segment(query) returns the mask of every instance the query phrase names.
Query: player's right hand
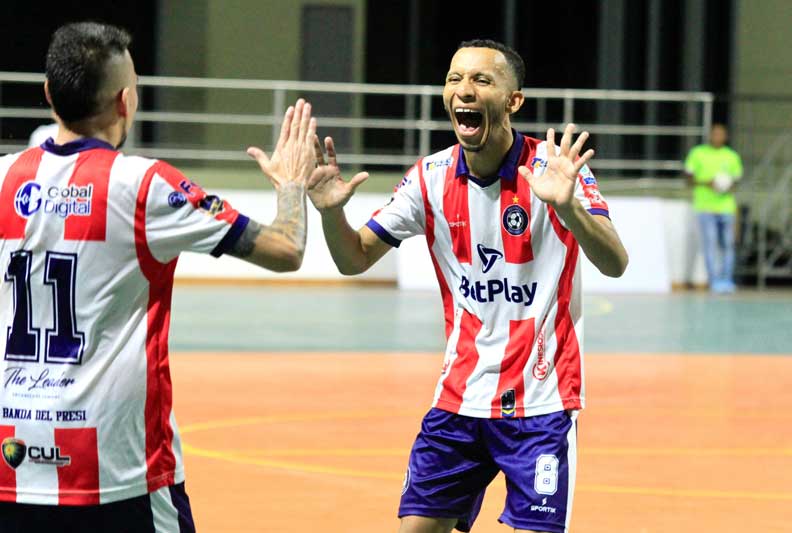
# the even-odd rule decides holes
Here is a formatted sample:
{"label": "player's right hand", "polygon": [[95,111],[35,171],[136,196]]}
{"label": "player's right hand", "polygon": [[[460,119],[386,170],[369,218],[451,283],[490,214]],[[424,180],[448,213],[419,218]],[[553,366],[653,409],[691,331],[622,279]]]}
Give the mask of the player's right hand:
{"label": "player's right hand", "polygon": [[314,151],[316,167],[308,180],[307,189],[308,196],[315,207],[320,212],[343,207],[355,192],[356,188],[366,180],[370,175],[366,172],[357,173],[349,182],[344,181],[339,169],[333,141],[331,137],[326,137],[324,142],[327,153],[327,163],[318,137],[314,136]]}
{"label": "player's right hand", "polygon": [[270,180],[277,190],[286,183],[297,183],[304,186],[315,166],[314,151],[314,144],[316,137],[316,119],[311,117],[311,105],[300,98],[293,107],[289,107],[284,116],[280,136],[272,155],[268,157],[260,148],[254,147],[247,148],[247,154],[257,161],[262,171]]}

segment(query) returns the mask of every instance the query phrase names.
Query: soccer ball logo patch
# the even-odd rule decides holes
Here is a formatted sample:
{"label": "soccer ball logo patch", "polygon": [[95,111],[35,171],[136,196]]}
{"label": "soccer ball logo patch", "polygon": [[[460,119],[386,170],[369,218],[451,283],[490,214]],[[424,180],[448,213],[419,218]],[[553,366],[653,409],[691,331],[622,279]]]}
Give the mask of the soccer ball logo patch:
{"label": "soccer ball logo patch", "polygon": [[519,204],[514,204],[507,207],[504,211],[502,220],[504,229],[510,234],[516,236],[522,235],[528,227],[528,215],[525,210]]}

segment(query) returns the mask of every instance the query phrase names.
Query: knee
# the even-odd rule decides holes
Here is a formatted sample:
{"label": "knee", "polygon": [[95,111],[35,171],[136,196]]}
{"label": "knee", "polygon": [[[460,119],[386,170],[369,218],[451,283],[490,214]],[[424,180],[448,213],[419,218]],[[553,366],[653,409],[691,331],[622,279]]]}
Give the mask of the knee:
{"label": "knee", "polygon": [[457,519],[423,517],[419,516],[406,516],[401,519],[401,524],[399,529],[399,533],[451,533],[457,522]]}

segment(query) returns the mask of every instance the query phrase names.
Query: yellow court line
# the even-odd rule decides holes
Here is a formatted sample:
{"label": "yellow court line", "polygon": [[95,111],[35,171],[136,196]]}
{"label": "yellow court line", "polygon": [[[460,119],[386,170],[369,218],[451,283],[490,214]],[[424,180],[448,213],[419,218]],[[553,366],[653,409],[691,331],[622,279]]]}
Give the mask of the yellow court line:
{"label": "yellow court line", "polygon": [[251,458],[223,451],[214,451],[199,448],[183,443],[183,450],[186,454],[190,454],[201,457],[216,459],[238,464],[260,466],[300,472],[330,474],[350,477],[395,480],[403,480],[403,474],[396,474],[389,472],[372,471],[341,468],[301,463]]}
{"label": "yellow court line", "polygon": [[[792,448],[655,448],[629,447],[586,447],[579,450],[579,455],[606,456],[637,456],[641,457],[652,456],[671,456],[716,457],[720,456],[735,457],[749,457],[772,456],[783,457],[792,456]],[[225,452],[242,457],[380,457],[400,457],[409,454],[409,448],[298,448],[276,449],[257,449],[229,449]]]}
{"label": "yellow court line", "polygon": [[[425,414],[425,410],[381,410],[374,410],[295,413],[231,419],[224,419],[188,424],[179,428],[182,434],[196,432],[262,424],[343,420],[374,418],[415,417],[417,421]],[[684,409],[673,407],[647,407],[613,406],[596,408],[596,415],[639,413],[645,418],[649,415],[659,413],[671,413],[675,415],[689,417],[693,416],[700,417],[769,419],[787,419],[792,418],[792,412],[767,413],[763,412],[738,412],[721,409],[708,409],[704,408]]]}
{"label": "yellow court line", "polygon": [[274,415],[259,417],[251,417],[232,419],[224,419],[190,424],[180,427],[180,433],[185,434],[200,431],[204,431],[262,424],[320,421],[345,420],[345,419],[390,418],[406,416],[421,416],[421,412],[413,410],[362,410],[360,411],[320,412],[306,413],[293,413],[281,415]]}
{"label": "yellow court line", "polygon": [[[284,461],[250,458],[225,451],[215,451],[198,448],[184,443],[183,448],[185,453],[201,457],[215,459],[238,464],[280,469],[295,472],[337,475],[346,477],[391,480],[403,480],[403,474],[388,472],[351,469]],[[760,492],[681,489],[654,487],[641,487],[598,485],[578,485],[576,490],[591,493],[670,497],[730,499],[772,501],[792,501],[792,493],[778,492]]]}

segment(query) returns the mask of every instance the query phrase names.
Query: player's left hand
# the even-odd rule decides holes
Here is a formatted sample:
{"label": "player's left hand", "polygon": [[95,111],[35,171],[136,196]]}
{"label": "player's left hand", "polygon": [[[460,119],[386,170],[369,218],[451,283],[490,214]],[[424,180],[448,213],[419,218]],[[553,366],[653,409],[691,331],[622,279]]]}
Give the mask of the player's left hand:
{"label": "player's left hand", "polygon": [[574,124],[568,124],[565,129],[558,153],[555,143],[555,132],[553,128],[548,129],[546,140],[548,159],[544,173],[535,177],[526,166],[520,166],[518,171],[528,182],[535,195],[541,200],[556,209],[564,210],[572,205],[577,177],[581,169],[594,155],[594,150],[590,149],[578,158],[585,142],[589,136],[587,131],[582,132],[573,145],[572,138],[575,127]]}
{"label": "player's left hand", "polygon": [[322,211],[343,207],[355,192],[356,188],[368,178],[369,174],[365,172],[358,173],[347,183],[341,175],[332,137],[325,137],[325,146],[327,153],[327,162],[318,138],[315,139],[314,148],[316,167],[308,180],[307,189],[308,196],[317,210]]}

